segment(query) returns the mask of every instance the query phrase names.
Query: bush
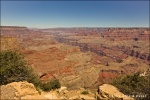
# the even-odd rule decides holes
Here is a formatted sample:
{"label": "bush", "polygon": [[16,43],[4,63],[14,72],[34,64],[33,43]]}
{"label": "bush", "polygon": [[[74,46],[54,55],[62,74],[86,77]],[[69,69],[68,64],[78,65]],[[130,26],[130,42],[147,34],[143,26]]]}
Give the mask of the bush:
{"label": "bush", "polygon": [[27,63],[24,61],[23,56],[15,51],[4,51],[0,52],[0,70],[1,68],[0,73],[0,85],[4,85],[12,82],[24,81],[28,81],[29,83],[33,83],[36,88],[38,89],[40,88],[46,91],[48,91],[52,89],[55,89],[60,87],[60,84],[58,80],[52,80],[49,82],[45,83],[40,80],[37,76],[38,75],[34,74],[33,69],[30,67],[28,67]]}
{"label": "bush", "polygon": [[60,88],[60,84],[58,80],[52,80],[45,83],[43,83],[42,82],[41,87],[44,91],[50,91],[52,89]]}
{"label": "bush", "polygon": [[118,88],[120,91],[127,95],[134,95],[136,96],[141,95],[145,95],[147,96],[143,98],[139,98],[139,100],[141,99],[142,100],[150,99],[149,97],[150,89],[149,76],[140,76],[140,75],[139,71],[138,73],[136,73],[132,75],[127,75],[116,78],[111,84]]}
{"label": "bush", "polygon": [[88,91],[84,91],[80,93],[84,95],[86,95],[90,93]]}
{"label": "bush", "polygon": [[34,79],[34,75],[32,73],[32,69],[28,67],[27,66],[26,62],[21,58],[23,58],[19,53],[11,51],[2,51],[0,54],[0,70],[1,68],[0,73],[0,85],[2,85],[13,82],[17,81],[15,82],[26,80],[30,80]]}

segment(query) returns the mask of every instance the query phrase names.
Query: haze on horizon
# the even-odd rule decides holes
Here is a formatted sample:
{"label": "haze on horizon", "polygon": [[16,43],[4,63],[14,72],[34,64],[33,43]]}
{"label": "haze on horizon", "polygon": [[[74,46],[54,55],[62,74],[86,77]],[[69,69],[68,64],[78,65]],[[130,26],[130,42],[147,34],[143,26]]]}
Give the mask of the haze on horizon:
{"label": "haze on horizon", "polygon": [[1,1],[1,26],[24,26],[34,28],[44,28],[63,27],[149,27],[149,1]]}

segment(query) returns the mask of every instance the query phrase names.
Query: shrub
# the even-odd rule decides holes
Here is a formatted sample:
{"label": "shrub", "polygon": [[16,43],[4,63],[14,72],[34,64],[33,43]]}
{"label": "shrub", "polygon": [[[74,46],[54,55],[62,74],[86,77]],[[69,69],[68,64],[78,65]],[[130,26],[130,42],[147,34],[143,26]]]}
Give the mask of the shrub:
{"label": "shrub", "polygon": [[37,90],[40,90],[40,88],[46,91],[48,91],[52,89],[55,89],[60,87],[60,84],[58,80],[52,80],[46,83],[42,82],[33,71],[34,70],[30,67],[28,67],[27,63],[24,61],[23,56],[15,51],[4,51],[0,52],[0,85],[4,85],[12,82],[24,81],[28,81],[29,83],[33,83]]}
{"label": "shrub", "polygon": [[146,95],[146,97],[142,98],[137,98],[140,100],[140,99],[143,100],[150,99],[149,97],[150,89],[149,76],[140,76],[140,75],[139,71],[138,73],[136,73],[132,75],[127,75],[116,78],[112,83],[111,81],[111,84],[118,88],[120,91],[127,95]]}
{"label": "shrub", "polygon": [[0,53],[0,70],[1,68],[0,73],[0,85],[2,85],[16,81],[16,82],[26,80],[30,80],[34,79],[34,75],[32,73],[33,70],[31,68],[27,67],[27,66],[26,62],[22,59],[23,57],[18,53],[14,51],[3,51],[1,52]]}
{"label": "shrub", "polygon": [[81,94],[86,95],[90,93],[86,90],[86,91],[81,92]]}
{"label": "shrub", "polygon": [[51,80],[47,82],[41,84],[41,88],[45,91],[50,91],[52,89],[60,88],[60,85],[59,80]]}

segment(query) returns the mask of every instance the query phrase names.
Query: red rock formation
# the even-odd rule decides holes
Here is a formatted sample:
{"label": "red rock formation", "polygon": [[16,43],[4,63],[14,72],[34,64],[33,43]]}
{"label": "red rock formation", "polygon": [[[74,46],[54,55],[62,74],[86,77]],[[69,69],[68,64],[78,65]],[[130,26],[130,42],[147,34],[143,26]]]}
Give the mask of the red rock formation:
{"label": "red rock formation", "polygon": [[107,39],[115,41],[113,40],[135,40],[136,41],[141,40],[145,41],[146,39],[148,41],[150,38],[149,29],[147,28],[119,28],[115,29],[116,28],[112,29],[109,29],[109,31],[102,33],[101,34],[102,37]]}

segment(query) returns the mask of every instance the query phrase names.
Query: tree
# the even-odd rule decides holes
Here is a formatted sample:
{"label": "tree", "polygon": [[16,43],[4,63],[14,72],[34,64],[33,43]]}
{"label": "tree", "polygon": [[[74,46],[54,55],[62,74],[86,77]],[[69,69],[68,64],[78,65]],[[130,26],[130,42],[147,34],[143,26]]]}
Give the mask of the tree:
{"label": "tree", "polygon": [[48,88],[47,91],[52,90],[50,89],[55,89],[60,87],[60,84],[58,80],[50,80],[49,83],[45,83],[41,81],[33,71],[34,70],[30,67],[28,67],[27,63],[24,61],[23,56],[19,53],[15,51],[3,51],[1,52],[0,53],[0,85],[4,85],[12,82],[24,81],[28,81],[29,83],[33,83],[36,88],[40,88],[44,90],[46,90],[46,88]]}
{"label": "tree", "polygon": [[1,52],[0,53],[0,70],[1,68],[0,73],[0,84],[2,85],[12,82],[17,81],[15,82],[26,80],[32,80],[29,78],[32,78],[36,76],[33,74],[33,70],[31,68],[27,67],[27,65],[25,61],[24,61],[22,56],[18,53],[15,51],[3,51]]}

